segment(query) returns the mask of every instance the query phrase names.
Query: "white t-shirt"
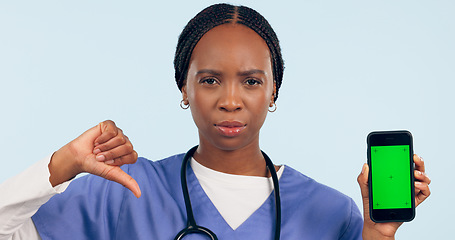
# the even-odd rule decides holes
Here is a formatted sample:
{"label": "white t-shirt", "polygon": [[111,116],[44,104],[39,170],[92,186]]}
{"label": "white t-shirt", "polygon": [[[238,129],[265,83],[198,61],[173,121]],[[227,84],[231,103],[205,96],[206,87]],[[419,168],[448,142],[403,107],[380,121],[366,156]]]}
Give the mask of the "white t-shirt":
{"label": "white t-shirt", "polygon": [[[213,170],[202,165],[192,158],[190,164],[200,184],[211,201],[225,220],[234,230],[238,227],[265,202],[273,190],[273,183],[272,178],[227,174]],[[281,177],[284,167],[282,165],[277,173],[279,179]]]}

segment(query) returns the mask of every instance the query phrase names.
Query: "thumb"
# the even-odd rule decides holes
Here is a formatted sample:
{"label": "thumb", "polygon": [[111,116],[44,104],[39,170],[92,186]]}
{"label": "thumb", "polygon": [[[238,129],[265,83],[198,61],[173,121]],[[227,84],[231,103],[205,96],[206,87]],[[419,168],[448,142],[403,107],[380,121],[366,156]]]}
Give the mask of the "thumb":
{"label": "thumb", "polygon": [[93,172],[95,174],[108,180],[116,182],[122,185],[127,188],[138,198],[141,196],[141,191],[135,179],[134,179],[120,168],[121,167],[109,165],[101,162],[97,162],[94,167]]}
{"label": "thumb", "polygon": [[357,179],[361,192],[363,204],[364,216],[365,219],[369,218],[369,197],[368,180],[369,168],[367,164],[365,163],[363,164],[362,170]]}

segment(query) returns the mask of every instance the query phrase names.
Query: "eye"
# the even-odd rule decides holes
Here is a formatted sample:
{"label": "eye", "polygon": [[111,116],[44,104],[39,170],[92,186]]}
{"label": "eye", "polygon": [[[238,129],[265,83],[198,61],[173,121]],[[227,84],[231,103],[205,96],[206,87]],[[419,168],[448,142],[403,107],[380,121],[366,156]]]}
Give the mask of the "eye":
{"label": "eye", "polygon": [[245,82],[247,85],[252,86],[261,84],[261,82],[255,79],[249,78],[251,79],[247,79]]}
{"label": "eye", "polygon": [[217,83],[216,79],[212,78],[205,78],[203,79],[199,82],[204,83],[210,85],[216,84]]}

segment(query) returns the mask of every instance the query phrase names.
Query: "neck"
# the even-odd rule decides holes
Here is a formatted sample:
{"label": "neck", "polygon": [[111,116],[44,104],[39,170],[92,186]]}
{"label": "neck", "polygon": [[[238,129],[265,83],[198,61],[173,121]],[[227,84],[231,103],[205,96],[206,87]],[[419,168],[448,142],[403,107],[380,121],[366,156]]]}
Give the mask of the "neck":
{"label": "neck", "polygon": [[204,141],[200,140],[200,144],[193,157],[201,164],[211,169],[221,172],[238,175],[259,176],[267,176],[269,175],[267,170],[265,161],[260,150],[258,142],[254,142],[244,147],[233,150],[224,150],[217,147]]}

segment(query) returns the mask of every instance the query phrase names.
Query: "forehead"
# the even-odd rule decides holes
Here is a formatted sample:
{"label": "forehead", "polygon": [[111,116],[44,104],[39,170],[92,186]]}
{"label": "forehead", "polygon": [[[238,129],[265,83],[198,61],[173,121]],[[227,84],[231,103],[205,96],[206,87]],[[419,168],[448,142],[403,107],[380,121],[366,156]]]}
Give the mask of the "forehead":
{"label": "forehead", "polygon": [[239,68],[257,68],[271,71],[271,58],[269,49],[265,41],[253,30],[241,24],[232,24],[228,23],[215,27],[207,32],[198,42],[194,49],[191,57],[190,66],[196,64],[196,65],[210,68],[210,66],[217,65],[220,67],[227,65]]}

